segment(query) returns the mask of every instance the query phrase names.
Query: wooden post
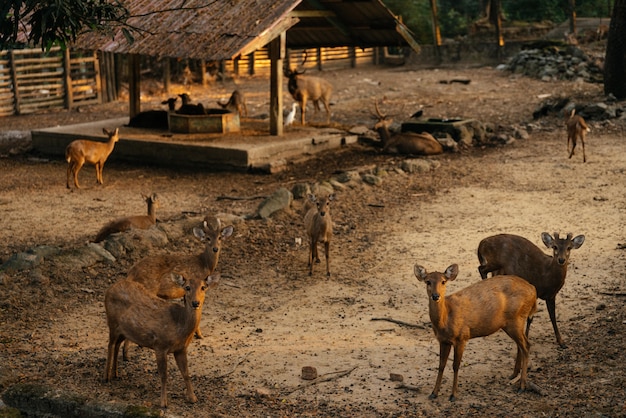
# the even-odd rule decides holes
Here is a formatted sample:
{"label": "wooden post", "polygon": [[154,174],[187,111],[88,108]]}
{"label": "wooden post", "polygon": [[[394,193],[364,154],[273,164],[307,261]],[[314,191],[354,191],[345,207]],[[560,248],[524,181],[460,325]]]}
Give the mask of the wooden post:
{"label": "wooden post", "polygon": [[317,50],[317,69],[320,71],[322,71],[322,62],[323,58],[322,57],[322,49],[318,47]]}
{"label": "wooden post", "polygon": [[169,57],[164,57],[163,59],[162,57],[163,73],[163,82],[164,90],[166,94],[169,94],[171,89],[171,68],[170,61]]}
{"label": "wooden post", "polygon": [[67,47],[63,52],[64,83],[65,92],[64,107],[67,109],[71,109],[73,102],[73,95],[71,74],[71,70],[70,51]]}
{"label": "wooden post", "polygon": [[256,59],[256,55],[254,51],[248,55],[248,74],[251,76],[255,75],[256,69],[255,70]]}
{"label": "wooden post", "polygon": [[440,64],[442,60],[441,55],[441,47],[440,49],[442,43],[439,24],[438,21],[438,17],[437,4],[436,0],[430,0],[430,4],[432,17],[432,21],[433,41],[436,59],[438,64]]}
{"label": "wooden post", "polygon": [[357,60],[356,57],[356,49],[354,46],[350,46],[352,47],[349,47],[349,51],[350,67],[355,69]]}
{"label": "wooden post", "polygon": [[283,73],[283,60],[285,56],[286,46],[286,32],[282,32],[281,34],[270,42],[269,47],[271,65],[270,72],[270,135],[283,136]]}
{"label": "wooden post", "polygon": [[96,87],[98,104],[103,104],[103,90],[101,80],[101,74],[100,63],[97,51],[93,51],[94,64],[94,68]]}
{"label": "wooden post", "polygon": [[129,82],[129,117],[132,118],[140,112],[140,56],[137,54],[129,54],[128,58]]}
{"label": "wooden post", "polygon": [[202,86],[205,87],[207,86],[208,82],[206,75],[206,61],[204,60],[200,60],[201,81]]}
{"label": "wooden post", "polygon": [[569,29],[570,33],[574,38],[575,39],[577,38],[576,19],[576,4],[575,0],[569,0]]}
{"label": "wooden post", "polygon": [[16,56],[14,50],[10,50],[9,53],[11,65],[11,76],[13,88],[14,100],[14,110],[17,115],[21,114],[20,113],[21,99],[17,71]]}

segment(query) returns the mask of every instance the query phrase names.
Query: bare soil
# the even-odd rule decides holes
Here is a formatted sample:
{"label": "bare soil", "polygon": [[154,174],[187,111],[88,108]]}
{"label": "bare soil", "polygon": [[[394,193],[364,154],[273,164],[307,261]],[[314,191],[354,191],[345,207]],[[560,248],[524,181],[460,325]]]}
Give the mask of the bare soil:
{"label": "bare soil", "polygon": [[[323,73],[336,86],[332,117],[334,126],[372,125],[373,99],[385,97],[385,111],[402,121],[422,106],[426,117],[472,117],[508,133],[514,125],[529,130],[530,136],[504,146],[477,147],[433,157],[441,165],[430,173],[408,174],[395,169],[405,157],[382,155],[374,149],[359,144],[289,164],[286,171],[273,175],[226,173],[110,163],[104,169],[105,186],[95,186],[93,167],[81,171],[82,190],[65,189],[65,162],[28,153],[0,159],[0,261],[40,244],[72,248],[85,245],[104,223],[116,217],[144,213],[141,193],[159,193],[163,206],[157,211],[162,229],[182,218],[198,222],[204,213],[239,215],[254,213],[260,200],[218,200],[218,196],[259,196],[302,182],[321,182],[346,169],[385,168],[382,185],[371,186],[358,182],[338,191],[332,213],[335,225],[331,253],[331,277],[326,277],[320,264],[309,277],[302,219],[302,200],[268,220],[252,219],[238,222],[220,257],[221,284],[207,296],[201,327],[206,338],[191,342],[188,358],[199,403],[185,403],[183,382],[172,358],[169,364],[170,404],[167,413],[177,417],[399,416],[626,416],[626,338],[624,220],[626,206],[623,120],[592,121],[587,143],[588,162],[583,164],[580,152],[568,160],[564,122],[558,115],[532,121],[532,112],[547,94],[585,104],[603,100],[602,85],[532,80],[487,68],[418,69],[402,68],[357,69]],[[160,384],[152,351],[136,348],[130,361],[120,363],[120,378],[109,384],[102,382],[108,337],[103,301],[104,291],[144,254],[129,254],[113,263],[101,263],[82,269],[46,262],[36,271],[0,274],[0,392],[20,382],[44,383],[106,402],[158,406]],[[448,286],[451,293],[478,280],[476,249],[481,238],[501,232],[520,234],[543,248],[539,235],[544,231],[586,235],[584,246],[572,252],[567,280],[557,299],[557,317],[568,348],[558,349],[543,300],[532,326],[530,380],[543,390],[520,393],[508,381],[514,364],[515,344],[502,332],[469,342],[462,363],[458,401],[449,402],[452,373],[450,359],[439,398],[429,401],[438,366],[438,345],[430,328],[425,287],[412,276],[415,262],[440,272],[453,263],[460,264],[459,278]],[[125,101],[75,110],[1,119],[2,130],[25,130],[125,115]],[[268,112],[267,81],[259,78],[236,79],[238,87],[246,93],[251,116]],[[235,85],[229,82],[204,89],[194,85],[191,96],[206,103],[229,95]],[[153,252],[198,253],[202,245],[185,234]],[[300,379],[303,366],[314,366],[322,377],[313,382]],[[144,100],[155,108],[165,96],[146,90]],[[472,80],[469,85],[439,83],[459,77]],[[391,373],[402,375],[407,389],[390,380]],[[417,325],[409,327],[373,318],[391,318]],[[323,121],[323,116],[310,114],[314,123]]]}

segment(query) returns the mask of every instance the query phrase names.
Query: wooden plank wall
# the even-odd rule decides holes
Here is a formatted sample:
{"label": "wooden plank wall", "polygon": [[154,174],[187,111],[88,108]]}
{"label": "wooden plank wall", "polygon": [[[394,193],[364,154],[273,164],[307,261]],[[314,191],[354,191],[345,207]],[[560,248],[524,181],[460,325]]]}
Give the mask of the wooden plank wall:
{"label": "wooden plank wall", "polygon": [[33,113],[43,109],[54,108],[72,108],[81,104],[91,104],[100,102],[100,83],[99,64],[95,53],[81,54],[69,50],[63,51],[58,48],[53,48],[46,53],[40,49],[29,49],[5,51],[0,51],[0,116]]}

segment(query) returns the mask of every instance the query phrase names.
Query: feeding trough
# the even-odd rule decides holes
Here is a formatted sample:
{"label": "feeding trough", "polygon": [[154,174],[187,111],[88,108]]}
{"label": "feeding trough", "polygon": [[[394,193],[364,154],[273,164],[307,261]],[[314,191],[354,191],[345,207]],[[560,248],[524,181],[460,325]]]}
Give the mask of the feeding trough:
{"label": "feeding trough", "polygon": [[448,135],[453,138],[456,142],[463,142],[471,144],[473,137],[481,142],[484,137],[485,133],[482,123],[474,119],[470,119],[452,118],[448,119],[434,118],[428,118],[430,119],[411,121],[402,123],[401,128],[402,132],[413,132],[418,133],[427,132],[436,137]]}
{"label": "feeding trough", "polygon": [[169,113],[169,128],[172,133],[185,133],[189,134],[198,133],[231,133],[240,131],[240,121],[238,113],[234,113],[224,109],[207,109],[205,115],[189,115],[173,113]]}

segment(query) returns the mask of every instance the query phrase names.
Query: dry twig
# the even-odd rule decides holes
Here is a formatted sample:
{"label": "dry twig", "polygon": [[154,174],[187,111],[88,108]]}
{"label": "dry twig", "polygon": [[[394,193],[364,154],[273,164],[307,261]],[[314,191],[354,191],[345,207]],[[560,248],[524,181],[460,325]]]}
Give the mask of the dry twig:
{"label": "dry twig", "polygon": [[348,370],[327,373],[319,376],[317,379],[301,384],[294,388],[290,390],[283,392],[283,395],[286,396],[291,394],[295,392],[317,384],[339,379],[343,377],[348,375],[359,366],[355,366]]}
{"label": "dry twig", "polygon": [[391,318],[383,317],[381,318],[373,318],[370,320],[375,321],[386,321],[409,327],[422,329],[426,329],[426,327],[422,326],[422,325],[409,323],[399,320],[398,320]]}

